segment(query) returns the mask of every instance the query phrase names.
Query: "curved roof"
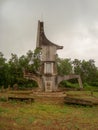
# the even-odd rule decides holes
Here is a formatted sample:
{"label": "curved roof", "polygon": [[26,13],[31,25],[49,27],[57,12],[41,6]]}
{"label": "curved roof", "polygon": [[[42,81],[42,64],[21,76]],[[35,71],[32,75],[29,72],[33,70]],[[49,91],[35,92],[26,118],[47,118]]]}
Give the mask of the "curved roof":
{"label": "curved roof", "polygon": [[49,41],[45,35],[44,30],[44,23],[39,21],[38,22],[38,27],[37,36],[37,40],[36,47],[41,47],[42,45],[49,46],[56,46],[58,50],[59,49],[62,49],[63,47],[64,46],[60,46],[51,42],[52,41]]}

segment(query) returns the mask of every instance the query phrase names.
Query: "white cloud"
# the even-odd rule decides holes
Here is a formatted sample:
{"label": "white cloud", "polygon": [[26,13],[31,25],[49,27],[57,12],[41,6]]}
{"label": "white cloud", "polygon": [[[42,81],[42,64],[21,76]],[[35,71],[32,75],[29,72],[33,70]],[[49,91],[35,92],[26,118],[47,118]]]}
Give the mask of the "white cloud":
{"label": "white cloud", "polygon": [[98,1],[96,0],[84,0],[86,1],[78,0],[74,0],[76,1],[70,0],[28,0],[30,1],[24,0],[1,0],[0,3],[0,51],[4,52],[5,57],[10,57],[10,52],[20,55],[24,54],[30,49],[34,50],[36,42],[37,24],[37,20],[39,20],[40,19],[43,13],[43,19],[45,22],[45,31],[48,38],[48,39],[57,44],[65,46],[64,47],[64,49],[59,51],[58,52],[60,56],[65,58],[69,58],[90,59],[94,59],[96,62],[97,67],[98,65],[97,52],[98,48],[97,43],[98,45],[98,16],[97,18],[98,10]]}

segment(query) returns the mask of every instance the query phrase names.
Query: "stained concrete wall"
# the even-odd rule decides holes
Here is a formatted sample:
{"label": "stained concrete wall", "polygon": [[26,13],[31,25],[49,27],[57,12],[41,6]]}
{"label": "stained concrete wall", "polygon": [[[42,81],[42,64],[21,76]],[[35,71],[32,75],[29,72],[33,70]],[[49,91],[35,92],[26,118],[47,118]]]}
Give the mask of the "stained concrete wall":
{"label": "stained concrete wall", "polygon": [[44,61],[55,61],[56,59],[56,46],[46,46],[48,45],[40,47],[42,48],[42,55],[41,60]]}

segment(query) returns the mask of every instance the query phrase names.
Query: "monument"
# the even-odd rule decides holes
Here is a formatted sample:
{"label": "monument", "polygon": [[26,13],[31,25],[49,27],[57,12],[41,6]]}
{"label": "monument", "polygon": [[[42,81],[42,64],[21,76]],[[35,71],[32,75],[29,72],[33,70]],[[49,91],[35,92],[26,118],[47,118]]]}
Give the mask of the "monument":
{"label": "monument", "polygon": [[49,41],[45,35],[44,30],[44,23],[40,21],[38,21],[37,39],[36,44],[36,48],[39,48],[41,51],[41,58],[40,56],[41,63],[39,75],[35,75],[32,73],[26,73],[24,70],[24,77],[28,79],[35,80],[38,84],[39,87],[41,91],[50,92],[57,91],[59,83],[64,80],[68,80],[70,79],[77,78],[79,83],[80,88],[83,88],[81,79],[79,75],[68,75],[62,76],[58,75],[57,68],[56,58],[57,50],[59,49],[63,49],[63,46],[60,46],[51,42],[52,41]]}

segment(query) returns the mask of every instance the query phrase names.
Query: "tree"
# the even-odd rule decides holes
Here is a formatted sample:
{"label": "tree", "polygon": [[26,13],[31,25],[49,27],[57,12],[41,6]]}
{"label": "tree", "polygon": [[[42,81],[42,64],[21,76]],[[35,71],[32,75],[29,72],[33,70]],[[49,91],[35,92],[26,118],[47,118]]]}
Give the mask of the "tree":
{"label": "tree", "polygon": [[11,58],[10,58],[8,63],[9,67],[9,70],[10,82],[11,85],[15,84],[17,82],[17,78],[19,75],[19,63],[18,56],[15,54],[11,53]]}
{"label": "tree", "polygon": [[58,74],[61,75],[65,75],[73,73],[72,72],[72,66],[71,59],[62,59],[64,58],[60,59],[62,58],[57,58],[57,66]]}
{"label": "tree", "polygon": [[80,75],[82,79],[82,81],[91,84],[89,83],[98,81],[98,71],[96,66],[95,65],[95,61],[91,59],[87,61],[85,60],[81,60],[83,61],[76,59],[73,61],[74,71],[75,73]]}
{"label": "tree", "polygon": [[0,86],[5,85],[7,84],[6,80],[8,71],[8,67],[6,62],[6,58],[5,60],[4,56],[2,52],[0,52]]}
{"label": "tree", "polygon": [[[27,69],[30,72],[34,74],[40,75],[39,70],[40,70],[41,62],[41,49],[38,48],[33,51],[29,50],[26,54],[27,55],[22,55],[19,59],[17,55],[12,53],[11,56],[11,57],[8,62],[6,60],[2,52],[0,52],[0,86],[4,85],[6,88],[8,85],[12,85],[11,86],[16,83],[17,83],[21,85],[27,84],[24,86],[30,86],[31,84],[31,82],[25,80],[23,76],[23,68]],[[58,74],[61,75],[65,75],[72,74],[73,72],[73,67],[74,69],[74,73],[80,75],[82,79],[83,83],[85,83],[85,82],[89,84],[98,86],[98,69],[95,65],[95,61],[91,59],[87,61],[86,60],[82,60],[74,59],[72,62],[71,59],[65,58],[67,59],[57,57],[56,62],[57,60],[57,66]],[[34,85],[35,83],[32,82]]]}
{"label": "tree", "polygon": [[33,53],[30,49],[27,53],[27,57],[26,55],[27,61],[27,63],[28,65],[27,64],[28,68],[27,69],[31,72],[37,74],[35,73],[39,73],[40,63],[41,65],[40,56],[40,49],[38,48],[34,50],[34,51]]}
{"label": "tree", "polygon": [[88,61],[83,60],[82,63],[82,70],[84,74],[85,80],[84,78],[85,83],[87,81],[89,83],[90,83],[98,81],[97,67],[95,65],[95,61],[91,59]]}
{"label": "tree", "polygon": [[72,61],[74,72],[76,74],[81,74],[81,60],[75,59],[74,59],[73,63]]}

